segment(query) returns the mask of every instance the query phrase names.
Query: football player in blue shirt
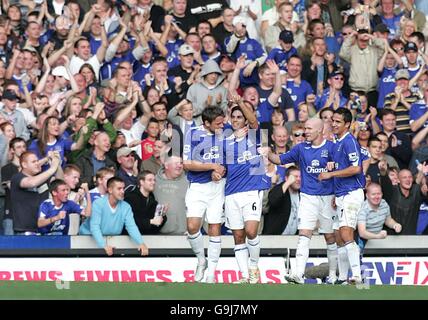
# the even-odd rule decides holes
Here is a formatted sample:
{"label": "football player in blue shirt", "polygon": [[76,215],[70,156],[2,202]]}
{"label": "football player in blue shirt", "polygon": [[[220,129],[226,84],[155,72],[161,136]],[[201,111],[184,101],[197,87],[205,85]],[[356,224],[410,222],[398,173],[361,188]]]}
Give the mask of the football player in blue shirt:
{"label": "football player in blue shirt", "polygon": [[317,221],[319,221],[319,232],[324,235],[327,245],[327,254],[329,265],[329,277],[328,281],[333,283],[336,281],[337,259],[337,249],[333,227],[333,222],[336,217],[336,213],[332,205],[334,197],[334,188],[333,179],[322,181],[318,180],[319,173],[327,172],[327,164],[333,160],[333,155],[335,144],[323,138],[323,129],[324,125],[322,120],[317,118],[313,118],[306,121],[305,126],[305,134],[306,142],[298,144],[292,148],[289,152],[279,155],[269,151],[268,156],[270,161],[276,164],[296,163],[300,167],[302,180],[300,198],[300,202],[298,212],[299,224],[298,222],[299,237],[296,254],[296,268],[295,272],[285,277],[287,281],[299,284],[304,284],[303,276],[305,271],[306,263],[309,256],[309,245],[313,232],[317,227]]}
{"label": "football player in blue shirt", "polygon": [[38,213],[38,232],[42,234],[51,235],[67,235],[69,228],[69,214],[75,213],[84,215],[85,216],[90,216],[91,210],[91,205],[90,198],[85,209],[73,201],[67,199],[70,192],[70,190],[67,184],[63,180],[57,179],[52,182],[50,186],[50,192],[52,196],[52,199],[48,199],[42,202],[40,205]]}
{"label": "football player in blue shirt", "polygon": [[261,141],[261,136],[253,106],[248,102],[243,101],[239,96],[234,96],[233,101],[239,105],[231,109],[231,123],[234,133],[226,138],[224,142],[224,148],[227,173],[225,192],[225,206],[226,224],[233,232],[235,244],[234,252],[243,278],[237,282],[242,283],[258,283],[260,279],[258,264],[260,253],[260,241],[257,233],[262,210],[263,190],[269,189],[271,185],[271,179],[266,174],[265,159],[258,151]]}
{"label": "football player in blue shirt", "polygon": [[[199,283],[203,280],[205,271],[208,266],[206,283],[215,283],[215,271],[221,251],[221,225],[224,221],[223,216],[224,192],[225,182],[223,178],[218,181],[212,181],[212,175],[213,171],[224,176],[225,170],[222,159],[222,133],[224,124],[224,113],[220,107],[208,107],[203,110],[202,115],[203,125],[198,127],[189,129],[185,139],[183,157],[184,165],[190,185],[187,191],[185,200],[187,209],[187,219],[188,239],[192,249],[198,259],[194,280]],[[203,237],[200,231],[202,225],[204,214],[209,225],[208,230],[209,239],[208,254],[208,264],[204,251]]]}
{"label": "football player in blue shirt", "polygon": [[357,224],[357,217],[364,200],[364,196],[365,178],[362,167],[362,161],[361,148],[356,139],[349,131],[352,121],[352,115],[349,109],[343,108],[334,111],[332,127],[333,131],[337,138],[333,157],[335,170],[330,172],[321,172],[318,179],[322,181],[334,178],[334,182],[338,219],[338,224],[339,231],[336,235],[336,241],[338,245],[339,265],[339,281],[346,280],[348,268],[347,262],[348,260],[352,271],[352,276],[349,280],[350,283],[361,283],[361,271],[359,259],[359,249],[354,240],[354,234]]}

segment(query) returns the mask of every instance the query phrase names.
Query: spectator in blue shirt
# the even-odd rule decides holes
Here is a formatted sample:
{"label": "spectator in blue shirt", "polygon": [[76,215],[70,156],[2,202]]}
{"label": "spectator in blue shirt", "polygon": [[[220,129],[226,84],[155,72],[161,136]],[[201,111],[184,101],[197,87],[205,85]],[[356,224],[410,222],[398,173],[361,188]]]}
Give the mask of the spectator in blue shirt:
{"label": "spectator in blue shirt", "polygon": [[279,35],[279,41],[280,48],[274,48],[270,51],[268,55],[267,60],[273,60],[277,63],[281,70],[287,71],[287,64],[289,60],[292,56],[297,55],[297,49],[293,46],[294,38],[292,31],[287,30],[283,30]]}
{"label": "spectator in blue shirt", "polygon": [[70,192],[70,189],[64,180],[57,179],[52,182],[49,189],[53,199],[48,199],[42,202],[40,205],[38,213],[38,232],[42,234],[51,235],[67,235],[69,229],[70,223],[69,214],[80,214],[85,216],[89,216],[91,212],[91,207],[88,193],[88,203],[85,209],[72,200],[68,200],[68,196]]}
{"label": "spectator in blue shirt", "polygon": [[347,100],[343,95],[342,90],[344,82],[344,76],[343,72],[339,69],[330,73],[328,79],[329,88],[323,91],[322,95],[317,96],[315,103],[315,107],[317,111],[326,108],[330,108],[334,110],[346,106]]}
{"label": "spectator in blue shirt", "polygon": [[256,85],[258,83],[257,68],[265,62],[267,55],[258,41],[250,38],[248,38],[245,22],[243,18],[236,15],[233,21],[234,33],[225,40],[226,48],[227,53],[231,54],[233,58],[237,60],[240,56],[244,55],[246,58],[246,66],[240,74],[240,82],[242,86]]}

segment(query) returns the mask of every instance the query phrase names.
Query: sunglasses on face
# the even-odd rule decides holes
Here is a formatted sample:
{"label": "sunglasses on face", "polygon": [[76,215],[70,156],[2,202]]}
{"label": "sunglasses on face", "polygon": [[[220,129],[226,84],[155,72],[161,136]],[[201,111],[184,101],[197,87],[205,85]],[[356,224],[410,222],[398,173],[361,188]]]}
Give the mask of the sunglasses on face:
{"label": "sunglasses on face", "polygon": [[344,78],[342,77],[334,77],[334,80],[340,81],[344,81]]}
{"label": "sunglasses on face", "polygon": [[295,138],[296,137],[301,137],[299,136],[305,137],[305,133],[301,132],[297,132],[293,134]]}

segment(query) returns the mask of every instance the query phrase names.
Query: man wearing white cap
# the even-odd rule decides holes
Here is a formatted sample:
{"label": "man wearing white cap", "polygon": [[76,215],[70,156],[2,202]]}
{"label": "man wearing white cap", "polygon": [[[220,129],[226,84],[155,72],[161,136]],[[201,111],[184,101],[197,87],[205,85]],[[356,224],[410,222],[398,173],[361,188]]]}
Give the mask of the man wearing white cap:
{"label": "man wearing white cap", "polygon": [[257,72],[256,68],[263,64],[268,56],[258,41],[250,38],[247,35],[246,22],[242,16],[235,16],[233,20],[234,32],[231,37],[225,38],[226,50],[236,60],[242,55],[246,56],[246,66],[240,76],[240,81],[242,86],[256,85],[258,81]]}
{"label": "man wearing white cap", "polygon": [[259,41],[260,36],[257,27],[256,22],[259,15],[261,15],[261,8],[260,4],[256,1],[252,0],[231,0],[230,3],[231,8],[236,11],[236,15],[243,18],[245,22],[244,23],[247,27],[247,31],[250,38],[254,39]]}
{"label": "man wearing white cap", "polygon": [[137,185],[138,165],[137,167],[138,162],[136,160],[132,149],[128,147],[121,147],[117,152],[116,157],[119,164],[119,168],[117,171],[116,175],[124,180],[125,184],[125,191],[129,190],[133,190]]}
{"label": "man wearing white cap", "polygon": [[191,46],[187,44],[180,45],[179,52],[178,51],[180,64],[173,68],[168,71],[168,76],[173,76],[176,84],[176,88],[180,95],[185,96],[189,88],[193,83],[195,79],[196,74],[195,70],[193,66],[194,60],[194,55],[195,51]]}

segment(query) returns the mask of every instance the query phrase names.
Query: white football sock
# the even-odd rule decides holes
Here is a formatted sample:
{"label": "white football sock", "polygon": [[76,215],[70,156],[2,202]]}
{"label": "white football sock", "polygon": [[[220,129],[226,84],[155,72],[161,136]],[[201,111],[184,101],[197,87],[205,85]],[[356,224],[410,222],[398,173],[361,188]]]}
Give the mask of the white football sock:
{"label": "white football sock", "polygon": [[338,247],[338,262],[339,276],[339,280],[348,280],[349,263],[347,251],[345,247],[343,245],[342,247]]}
{"label": "white football sock", "polygon": [[198,233],[191,235],[190,233],[188,236],[188,240],[192,249],[194,253],[198,259],[198,264],[202,265],[203,264],[205,263],[205,256],[203,238],[202,233],[201,235],[200,230]]}
{"label": "white football sock", "polygon": [[214,277],[215,275],[215,271],[217,266],[221,251],[221,237],[219,236],[210,236],[209,238],[208,253],[208,263],[207,276],[210,277]]}
{"label": "white football sock", "polygon": [[249,277],[248,264],[248,259],[249,255],[247,246],[244,242],[244,244],[239,244],[234,246],[235,257],[236,259],[243,278],[247,278]]}
{"label": "white football sock", "polygon": [[327,244],[327,255],[329,266],[329,278],[332,279],[336,279],[337,277],[336,272],[337,274],[338,254],[338,249],[336,243],[331,243],[333,244]]}
{"label": "white football sock", "polygon": [[351,268],[353,277],[361,277],[361,268],[359,256],[359,248],[355,241],[353,241],[346,244],[345,245],[346,251],[347,249],[347,254]]}
{"label": "white football sock", "polygon": [[305,236],[299,236],[296,253],[296,272],[295,272],[299,277],[303,277],[305,272],[306,264],[307,261],[309,256],[309,244],[311,239]]}
{"label": "white football sock", "polygon": [[258,263],[260,255],[260,240],[258,236],[257,236],[253,239],[248,239],[247,243],[248,245],[247,246],[249,253],[249,266],[253,268],[256,268],[258,265]]}

